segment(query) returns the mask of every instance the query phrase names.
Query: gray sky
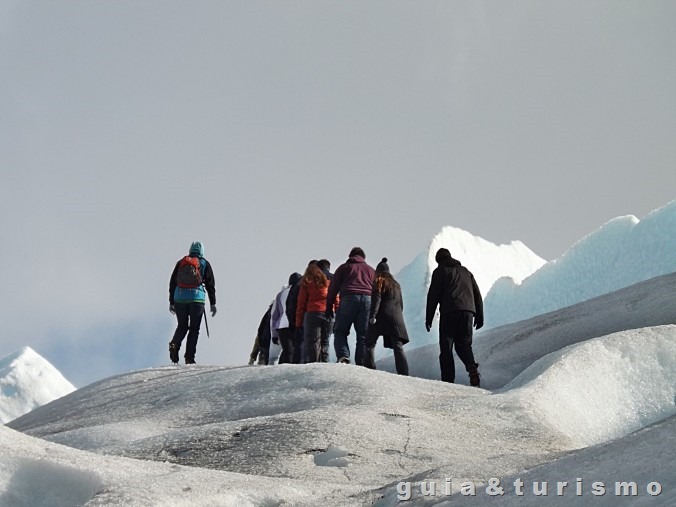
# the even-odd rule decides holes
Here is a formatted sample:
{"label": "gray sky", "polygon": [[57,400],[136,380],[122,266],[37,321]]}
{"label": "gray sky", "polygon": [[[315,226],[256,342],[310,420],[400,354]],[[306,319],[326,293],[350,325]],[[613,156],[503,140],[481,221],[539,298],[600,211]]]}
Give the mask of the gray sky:
{"label": "gray sky", "polygon": [[559,256],[576,241],[617,215],[634,214],[640,217],[676,198],[676,1],[336,1],[0,1],[0,220],[3,329],[0,333],[4,354],[29,344],[79,386],[111,374],[168,363],[167,345],[175,323],[167,308],[168,279],[175,262],[197,238],[204,243],[217,280],[218,315],[209,321],[212,338],[200,337],[197,363],[228,364],[245,362],[262,312],[292,271],[302,271],[309,259],[327,257],[337,268],[353,245],[363,246],[372,265],[387,255],[394,273],[411,261],[444,225],[458,226],[498,244],[518,239],[548,260]]}

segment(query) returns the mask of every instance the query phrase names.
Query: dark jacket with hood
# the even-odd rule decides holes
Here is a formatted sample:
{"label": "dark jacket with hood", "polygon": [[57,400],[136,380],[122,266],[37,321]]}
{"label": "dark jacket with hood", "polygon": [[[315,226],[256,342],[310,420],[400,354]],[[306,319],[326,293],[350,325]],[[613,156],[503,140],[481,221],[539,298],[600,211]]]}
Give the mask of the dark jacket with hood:
{"label": "dark jacket with hood", "polygon": [[289,325],[289,329],[294,330],[296,329],[296,314],[301,280],[303,276],[298,273],[294,273],[289,280],[290,287],[286,302],[285,310]]}
{"label": "dark jacket with hood", "polygon": [[400,286],[397,282],[393,280],[393,289],[381,292],[374,283],[371,296],[370,319],[376,319],[375,324],[369,324],[368,331],[368,335],[373,337],[384,336],[384,346],[387,348],[393,348],[392,340],[397,340],[408,344],[409,339],[403,316],[403,300]]}
{"label": "dark jacket with hood", "polygon": [[375,272],[374,268],[367,264],[363,257],[356,255],[348,258],[346,262],[337,268],[330,283],[327,299],[327,308],[332,308],[339,293],[341,297],[349,294],[362,295],[371,295],[373,282],[375,277]]}
{"label": "dark jacket with hood", "polygon": [[426,318],[426,324],[431,325],[438,304],[441,314],[459,311],[468,311],[474,313],[477,328],[482,326],[484,318],[482,296],[472,273],[457,260],[453,258],[448,250],[441,248],[436,255],[438,266],[433,272],[427,297]]}

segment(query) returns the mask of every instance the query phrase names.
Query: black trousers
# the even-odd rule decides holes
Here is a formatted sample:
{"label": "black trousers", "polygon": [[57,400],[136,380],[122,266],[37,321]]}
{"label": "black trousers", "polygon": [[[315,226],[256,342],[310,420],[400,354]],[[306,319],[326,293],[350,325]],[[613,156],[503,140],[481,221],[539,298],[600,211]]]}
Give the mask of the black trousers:
{"label": "black trousers", "polygon": [[277,364],[291,363],[293,362],[294,350],[294,338],[295,332],[287,328],[281,328],[277,330],[279,337],[279,341],[282,348],[282,351]]}
{"label": "black trousers", "polygon": [[186,361],[190,362],[194,361],[202,317],[205,311],[205,307],[204,303],[176,303],[174,304],[178,324],[171,342],[175,344],[180,351],[181,344],[187,333],[188,335],[184,357]]}
{"label": "black trousers", "polygon": [[439,358],[441,373],[441,380],[447,382],[453,383],[455,379],[455,365],[452,350],[453,346],[458,356],[463,363],[467,371],[475,363],[472,348],[472,344],[474,313],[467,311],[455,311],[457,312],[442,313],[440,316],[439,331],[439,339],[440,353]]}
{"label": "black trousers", "polygon": [[334,322],[332,318],[331,320],[325,320],[325,325],[321,335],[320,356],[320,361],[325,363],[329,361],[329,355],[330,337],[333,332],[333,326]]}
{"label": "black trousers", "polygon": [[305,363],[306,347],[304,336],[304,331],[303,327],[297,327],[293,329],[293,346],[292,363],[297,364],[301,364]]}
{"label": "black trousers", "polygon": [[[391,345],[393,350],[396,370],[399,375],[409,375],[409,371],[407,359],[403,348],[404,344],[400,339],[389,336],[384,337],[386,346]],[[371,369],[376,369],[375,358],[375,349],[379,336],[374,333],[374,329],[371,327],[367,333],[365,344],[365,349],[364,366]]]}
{"label": "black trousers", "polygon": [[321,356],[321,348],[323,335],[327,324],[323,312],[305,312],[303,323],[304,336],[305,354],[305,363],[309,363],[320,362]]}
{"label": "black trousers", "polygon": [[261,336],[258,336],[259,344],[258,360],[259,364],[268,365],[269,361],[269,357],[271,338],[271,334],[269,330],[269,323],[266,329],[264,330]]}

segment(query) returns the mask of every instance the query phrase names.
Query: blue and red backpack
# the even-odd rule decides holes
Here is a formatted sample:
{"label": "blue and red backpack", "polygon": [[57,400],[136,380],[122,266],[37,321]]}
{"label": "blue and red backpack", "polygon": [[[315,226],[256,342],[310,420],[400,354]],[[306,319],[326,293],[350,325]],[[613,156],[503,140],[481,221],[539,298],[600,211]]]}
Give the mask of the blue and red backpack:
{"label": "blue and red backpack", "polygon": [[176,278],[177,286],[181,288],[195,289],[201,286],[203,282],[203,275],[204,267],[202,264],[201,259],[197,257],[185,256],[179,262]]}

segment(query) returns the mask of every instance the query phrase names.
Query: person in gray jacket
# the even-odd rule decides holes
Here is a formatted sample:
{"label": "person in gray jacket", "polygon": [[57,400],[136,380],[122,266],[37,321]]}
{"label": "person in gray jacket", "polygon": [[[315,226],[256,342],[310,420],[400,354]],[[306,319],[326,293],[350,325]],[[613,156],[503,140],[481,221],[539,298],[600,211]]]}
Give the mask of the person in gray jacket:
{"label": "person in gray jacket", "polygon": [[403,316],[403,299],[400,285],[391,274],[387,262],[387,258],[383,258],[377,266],[375,271],[376,275],[374,282],[371,296],[370,319],[365,343],[366,347],[364,366],[372,369],[376,369],[374,354],[376,344],[379,336],[384,336],[384,346],[393,350],[397,374],[404,375],[409,375],[408,365],[403,346],[409,339]]}

